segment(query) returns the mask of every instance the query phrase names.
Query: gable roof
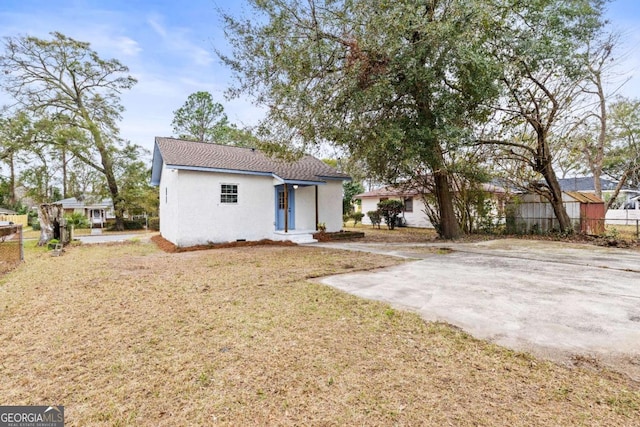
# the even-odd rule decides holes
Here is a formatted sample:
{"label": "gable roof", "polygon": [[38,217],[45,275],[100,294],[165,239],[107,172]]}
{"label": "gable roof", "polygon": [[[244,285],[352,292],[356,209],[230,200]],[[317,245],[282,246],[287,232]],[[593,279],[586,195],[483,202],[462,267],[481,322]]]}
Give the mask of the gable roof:
{"label": "gable roof", "polygon": [[353,196],[353,199],[371,198],[390,197],[407,197],[419,195],[421,192],[414,188],[404,188],[389,186],[385,187],[379,188]]}
{"label": "gable roof", "polygon": [[[411,197],[427,193],[431,190],[425,189],[421,189],[414,185],[408,185],[405,183],[404,185],[388,186],[380,188],[353,196],[353,199],[355,199],[389,197]],[[482,183],[481,186],[484,191],[491,193],[496,193],[501,194],[506,192],[505,189],[494,183]]]}
{"label": "gable roof", "polygon": [[70,209],[97,208],[108,209],[114,207],[111,198],[100,199],[102,200],[89,197],[86,197],[79,201],[76,197],[72,197],[57,201],[56,204],[61,204],[63,207],[63,209]]}
{"label": "gable roof", "polygon": [[[559,184],[562,191],[593,192],[595,191],[594,178],[593,176],[588,176],[586,177],[579,177],[558,179]],[[601,182],[602,190],[605,191],[615,190],[617,182],[605,178],[601,178]],[[629,186],[624,186],[623,190],[631,190]]]}
{"label": "gable roof", "polygon": [[153,156],[152,177],[152,185],[159,185],[163,161],[168,167],[179,169],[272,176],[289,183],[301,182],[322,183],[326,180],[350,180],[349,176],[336,170],[320,160],[312,156],[306,155],[294,162],[290,162],[272,158],[256,149],[182,140],[171,138],[156,137]]}
{"label": "gable roof", "polygon": [[576,200],[581,203],[585,203],[590,204],[594,203],[598,204],[602,204],[605,202],[600,198],[594,195],[596,194],[571,191],[565,191],[564,193],[568,195]]}

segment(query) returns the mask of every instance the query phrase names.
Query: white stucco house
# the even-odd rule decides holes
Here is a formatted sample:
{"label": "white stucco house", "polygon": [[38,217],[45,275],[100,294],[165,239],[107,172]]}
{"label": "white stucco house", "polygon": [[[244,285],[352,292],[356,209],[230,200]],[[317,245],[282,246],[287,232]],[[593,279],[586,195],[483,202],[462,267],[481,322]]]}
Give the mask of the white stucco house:
{"label": "white stucco house", "polygon": [[160,234],[179,247],[236,241],[255,241],[265,239],[310,242],[318,224],[324,223],[328,232],[339,231],[342,225],[342,182],[351,178],[312,156],[305,156],[295,162],[287,162],[269,157],[257,149],[188,141],[171,138],[157,137],[154,145],[151,183],[159,187]]}
{"label": "white stucco house", "polygon": [[354,199],[361,199],[361,210],[365,215],[362,219],[362,223],[369,226],[371,222],[366,212],[378,210],[377,206],[380,201],[391,199],[401,200],[404,204],[404,210],[401,216],[405,225],[409,227],[433,228],[425,212],[425,208],[423,200],[419,191],[415,188],[406,188],[389,186],[376,189],[363,193],[354,196]]}
{"label": "white stucco house", "polygon": [[[370,211],[375,211],[379,202],[388,199],[393,199],[402,201],[404,205],[404,210],[400,216],[403,224],[409,227],[428,228],[434,228],[429,219],[426,213],[423,194],[426,190],[417,185],[406,184],[402,185],[390,186],[383,187],[370,191],[356,195],[352,198],[361,200],[361,210],[365,215],[362,219],[362,224],[369,225],[372,223],[366,214]],[[482,183],[481,187],[496,203],[494,215],[499,216],[499,212],[503,211],[504,203],[505,189],[494,184],[488,183]]]}

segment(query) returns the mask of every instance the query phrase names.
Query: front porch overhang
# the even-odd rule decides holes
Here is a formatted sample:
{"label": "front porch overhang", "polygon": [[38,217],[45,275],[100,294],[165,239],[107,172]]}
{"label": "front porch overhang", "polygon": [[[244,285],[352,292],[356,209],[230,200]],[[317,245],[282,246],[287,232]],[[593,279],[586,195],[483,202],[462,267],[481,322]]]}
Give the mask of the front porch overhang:
{"label": "front porch overhang", "polygon": [[326,181],[314,181],[304,180],[288,179],[284,179],[276,175],[272,175],[276,182],[274,186],[285,184],[297,185],[302,186],[311,186],[326,185]]}

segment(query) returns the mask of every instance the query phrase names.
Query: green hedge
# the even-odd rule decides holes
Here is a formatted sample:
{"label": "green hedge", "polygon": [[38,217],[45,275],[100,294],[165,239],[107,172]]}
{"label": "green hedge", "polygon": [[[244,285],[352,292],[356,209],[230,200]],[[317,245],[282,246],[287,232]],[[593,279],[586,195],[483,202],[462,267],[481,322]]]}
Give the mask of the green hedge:
{"label": "green hedge", "polygon": [[[124,230],[139,230],[144,229],[145,225],[144,220],[130,220],[124,219],[123,224]],[[115,231],[115,220],[107,220],[107,229],[111,231]]]}
{"label": "green hedge", "polygon": [[160,227],[160,224],[159,217],[150,217],[148,220],[148,225],[149,229],[155,231],[159,231]]}

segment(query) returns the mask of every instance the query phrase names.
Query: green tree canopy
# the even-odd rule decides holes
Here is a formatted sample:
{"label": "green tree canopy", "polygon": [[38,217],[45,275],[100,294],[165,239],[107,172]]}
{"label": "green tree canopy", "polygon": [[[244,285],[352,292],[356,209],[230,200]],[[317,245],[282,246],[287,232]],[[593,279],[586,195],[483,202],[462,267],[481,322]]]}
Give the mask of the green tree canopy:
{"label": "green tree canopy", "polygon": [[184,105],[174,112],[174,118],[172,122],[173,129],[179,138],[201,142],[213,142],[220,143],[228,125],[228,119],[221,104],[213,101],[213,96],[208,92],[201,91],[190,94]]}
{"label": "green tree canopy", "polygon": [[113,154],[119,141],[117,123],[123,110],[119,98],[122,91],[130,89],[137,81],[128,74],[128,68],[115,59],[104,60],[85,42],[78,41],[54,31],[49,40],[28,36],[5,38],[5,53],[0,58],[0,66],[4,73],[4,88],[26,108],[52,118],[56,122],[85,135],[68,142],[67,147],[91,166],[103,174],[114,204],[117,228],[122,230],[124,207],[114,172]]}
{"label": "green tree canopy", "polygon": [[306,145],[329,141],[342,147],[354,158],[365,162],[368,170],[381,180],[389,182],[419,174],[433,173],[441,222],[440,233],[447,238],[457,237],[460,231],[454,214],[446,154],[468,134],[472,124],[485,119],[488,110],[482,107],[498,94],[496,83],[499,69],[488,50],[488,36],[494,27],[494,20],[503,13],[487,1],[430,0],[426,2],[373,0],[327,1],[311,0],[304,3],[292,0],[275,0],[267,2],[252,0],[251,5],[264,15],[259,19],[247,20],[224,14],[228,38],[234,50],[232,55],[219,55],[235,73],[238,82],[230,94],[246,93],[254,96],[258,104],[268,107],[268,113],[260,129],[261,138],[279,147],[304,149]]}
{"label": "green tree canopy", "polygon": [[614,203],[619,192],[625,185],[640,187],[640,99],[633,99],[618,97],[609,107],[610,129],[608,143],[605,148],[604,163],[603,168],[606,174],[617,180],[618,184],[607,205],[607,209]]}
{"label": "green tree canopy", "polygon": [[532,0],[525,2],[510,0],[504,3],[507,8],[491,36],[492,55],[499,60],[502,67],[500,80],[504,94],[495,106],[497,121],[490,127],[496,138],[489,142],[504,149],[501,154],[520,166],[532,172],[527,187],[545,198],[552,206],[561,231],[572,231],[572,224],[562,200],[562,193],[554,167],[555,149],[565,136],[563,132],[581,93],[581,85],[587,77],[584,55],[588,45],[599,33],[603,24],[601,19],[603,0]]}

